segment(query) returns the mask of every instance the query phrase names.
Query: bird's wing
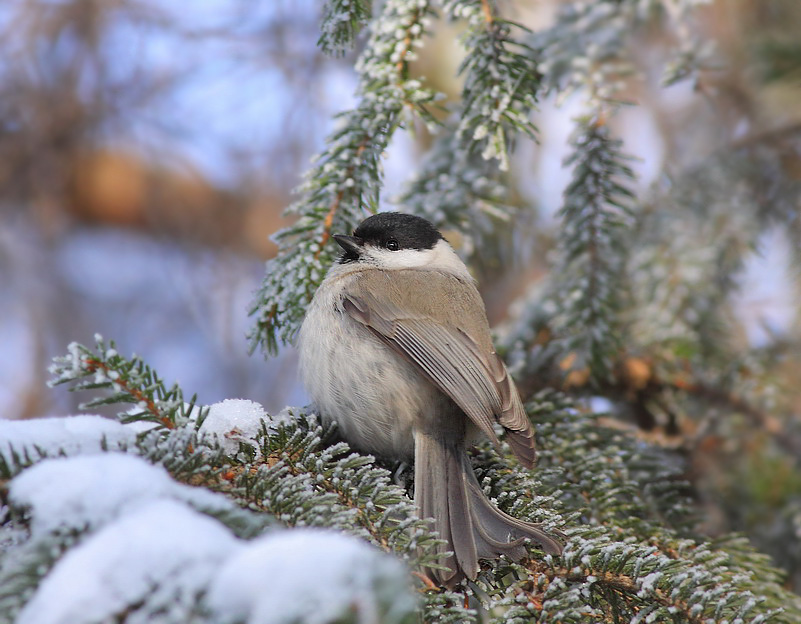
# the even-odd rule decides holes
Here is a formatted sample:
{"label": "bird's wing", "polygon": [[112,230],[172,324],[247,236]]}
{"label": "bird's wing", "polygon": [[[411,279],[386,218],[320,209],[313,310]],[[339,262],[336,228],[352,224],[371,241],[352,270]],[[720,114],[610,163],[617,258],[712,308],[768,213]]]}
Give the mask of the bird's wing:
{"label": "bird's wing", "polygon": [[[343,308],[350,317],[367,327],[382,341],[406,359],[454,401],[481,430],[497,445],[498,439],[492,426],[495,420],[507,430],[507,439],[515,453],[526,466],[532,466],[536,457],[531,425],[524,411],[516,388],[503,362],[493,349],[482,302],[474,286],[449,275],[433,271],[403,270],[390,273],[367,271],[343,296]],[[375,286],[381,286],[381,300],[374,296]],[[400,294],[412,292],[418,295],[412,298]],[[435,307],[437,319],[432,318]]]}

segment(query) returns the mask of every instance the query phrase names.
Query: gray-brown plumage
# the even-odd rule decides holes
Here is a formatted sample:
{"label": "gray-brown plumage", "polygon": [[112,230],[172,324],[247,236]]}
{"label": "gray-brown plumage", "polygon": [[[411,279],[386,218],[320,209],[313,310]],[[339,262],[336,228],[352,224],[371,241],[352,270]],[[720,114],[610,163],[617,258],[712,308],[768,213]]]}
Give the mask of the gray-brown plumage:
{"label": "gray-brown plumage", "polygon": [[499,422],[514,453],[527,468],[533,466],[536,456],[533,431],[505,365],[493,349],[483,303],[468,272],[444,240],[426,221],[404,215],[377,215],[365,221],[351,237],[336,237],[346,252],[318,290],[301,331],[301,366],[305,382],[324,418],[338,422],[342,434],[355,448],[390,457],[415,460],[415,501],[422,517],[430,518],[452,554],[443,560],[451,572],[428,571],[439,582],[451,587],[465,577],[474,579],[478,572],[478,559],[506,555],[516,560],[525,556],[524,540],[528,538],[549,553],[560,554],[562,543],[537,525],[518,520],[494,508],[483,494],[464,451],[481,433],[499,445],[493,425]]}

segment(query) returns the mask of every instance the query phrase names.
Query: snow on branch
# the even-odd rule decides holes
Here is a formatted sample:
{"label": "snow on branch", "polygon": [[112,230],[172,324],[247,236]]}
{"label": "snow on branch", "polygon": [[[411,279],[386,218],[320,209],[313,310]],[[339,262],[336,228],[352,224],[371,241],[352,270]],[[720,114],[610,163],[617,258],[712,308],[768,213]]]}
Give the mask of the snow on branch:
{"label": "snow on branch", "polygon": [[325,4],[320,28],[321,33],[317,44],[324,53],[333,56],[340,56],[354,46],[356,37],[366,24],[371,15],[371,0],[329,0]]}
{"label": "snow on branch", "polygon": [[[93,622],[261,622],[338,621],[344,617],[378,618],[383,622],[401,624],[410,620],[418,606],[405,565],[350,535],[319,529],[280,530],[275,526],[254,539],[243,539],[242,519],[254,514],[241,510],[225,496],[175,482],[161,467],[151,465],[140,458],[118,453],[44,460],[10,481],[9,501],[16,520],[30,527],[13,545],[0,568],[0,621],[25,623],[68,622],[79,624]],[[314,583],[307,582],[312,568]]]}
{"label": "snow on branch", "polygon": [[[0,621],[32,622],[147,621],[158,613],[170,621],[275,623],[275,613],[287,614],[283,621],[306,621],[312,611],[330,619],[375,615],[383,622],[486,622],[501,624],[560,620],[687,621],[796,622],[801,615],[800,602],[782,587],[780,574],[744,540],[729,537],[713,542],[696,537],[680,466],[670,462],[669,454],[581,410],[562,394],[539,394],[526,408],[537,432],[540,462],[536,472],[501,457],[488,443],[478,446],[472,457],[482,489],[505,511],[523,519],[565,529],[570,538],[562,558],[531,551],[529,560],[516,564],[502,560],[485,562],[476,582],[458,591],[441,591],[412,570],[433,564],[437,538],[426,521],[416,517],[409,494],[373,458],[352,452],[345,444],[327,441],[327,432],[304,410],[288,410],[282,417],[261,418],[258,406],[229,401],[217,405],[206,420],[219,417],[218,431],[257,417],[261,426],[250,434],[253,452],[226,452],[196,432],[192,420],[138,437],[135,443],[108,453],[88,445],[77,456],[37,459],[8,476],[9,504],[0,510],[0,542],[8,546],[0,555]],[[71,348],[75,365],[60,360],[57,380],[83,379],[94,350]],[[103,353],[103,362],[112,362],[116,354]],[[184,431],[196,444],[182,443]],[[315,583],[307,582],[313,566]]]}
{"label": "snow on branch", "polygon": [[643,2],[612,0],[592,1],[579,0],[559,4],[555,25],[531,36],[531,45],[539,51],[543,60],[539,67],[547,90],[558,93],[561,100],[578,91],[584,91],[595,103],[615,100],[624,86],[624,80],[638,71],[637,60],[628,48],[632,35],[651,20],[662,21],[666,31],[668,24],[672,27],[673,35],[672,49],[664,71],[663,84],[671,84],[694,76],[707,62],[711,52],[709,44],[699,41],[692,31],[692,9],[695,5],[706,4],[708,0],[647,0]]}

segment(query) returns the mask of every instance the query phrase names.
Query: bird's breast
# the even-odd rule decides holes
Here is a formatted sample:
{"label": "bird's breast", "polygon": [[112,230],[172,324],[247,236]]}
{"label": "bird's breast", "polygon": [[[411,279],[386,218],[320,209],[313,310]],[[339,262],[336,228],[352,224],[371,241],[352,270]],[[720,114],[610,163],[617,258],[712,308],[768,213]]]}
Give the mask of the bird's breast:
{"label": "bird's breast", "polygon": [[299,337],[300,366],[303,383],[325,422],[336,422],[343,437],[356,449],[389,458],[411,460],[414,452],[413,432],[417,424],[445,408],[449,400],[440,392],[409,363],[374,336],[369,329],[350,318],[342,307],[342,288],[325,288],[325,282],[309,307]]}

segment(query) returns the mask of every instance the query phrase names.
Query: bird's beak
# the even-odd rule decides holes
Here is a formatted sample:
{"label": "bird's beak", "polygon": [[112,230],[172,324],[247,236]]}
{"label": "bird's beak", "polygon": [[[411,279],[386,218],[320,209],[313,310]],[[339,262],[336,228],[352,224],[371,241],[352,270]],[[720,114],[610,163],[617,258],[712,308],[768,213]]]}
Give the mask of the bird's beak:
{"label": "bird's beak", "polygon": [[348,255],[358,257],[361,253],[364,240],[356,236],[334,235],[333,237],[346,253]]}

